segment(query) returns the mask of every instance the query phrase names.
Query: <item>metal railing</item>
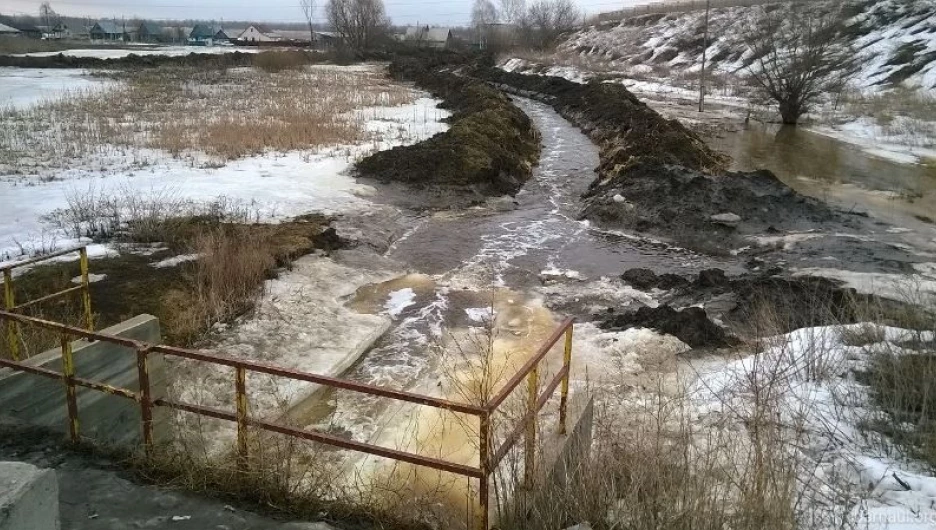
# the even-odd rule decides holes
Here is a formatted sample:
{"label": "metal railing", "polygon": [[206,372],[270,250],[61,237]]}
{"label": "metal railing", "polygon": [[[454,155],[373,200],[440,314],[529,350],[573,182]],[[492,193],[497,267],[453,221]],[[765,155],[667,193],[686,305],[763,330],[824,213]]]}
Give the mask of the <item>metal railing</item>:
{"label": "metal railing", "polygon": [[[12,360],[0,359],[0,366],[62,381],[65,386],[69,437],[74,442],[81,440],[78,416],[77,388],[82,387],[133,400],[140,405],[143,445],[146,456],[153,455],[153,407],[163,407],[236,423],[237,433],[236,449],[238,466],[246,470],[248,463],[248,432],[252,428],[409,463],[479,480],[480,515],[476,520],[477,527],[486,530],[490,527],[490,480],[493,472],[520,438],[524,435],[525,487],[532,487],[537,431],[536,416],[560,386],[559,421],[560,434],[565,434],[572,349],[573,319],[566,319],[486,405],[471,405],[419,394],[282,368],[270,364],[238,359],[195,350],[151,344],[0,310],[0,320],[18,325],[33,325],[61,334],[62,373]],[[479,466],[472,466],[335,436],[324,432],[303,429],[249,416],[246,380],[247,372],[266,374],[475,416],[479,418]],[[167,355],[234,368],[235,412],[161,398],[153,399],[150,385],[149,358],[151,354]],[[76,376],[71,341],[76,338],[113,343],[136,351],[139,391],[120,388]],[[527,382],[527,402],[522,420],[495,449],[490,419],[525,378]],[[543,394],[539,393],[539,364],[564,336],[563,366],[545,385]]]}
{"label": "metal railing", "polygon": [[[4,285],[4,309],[8,312],[13,312],[66,296],[72,293],[81,291],[83,310],[83,321],[88,331],[93,331],[94,327],[90,293],[90,282],[87,246],[78,246],[6,265],[1,267]],[[32,300],[17,304],[15,298],[13,270],[33,265],[66,255],[75,253],[79,253],[80,280],[79,285],[72,287]],[[11,357],[15,361],[19,360],[20,344],[19,329],[16,322],[8,320],[6,324],[7,342]]]}

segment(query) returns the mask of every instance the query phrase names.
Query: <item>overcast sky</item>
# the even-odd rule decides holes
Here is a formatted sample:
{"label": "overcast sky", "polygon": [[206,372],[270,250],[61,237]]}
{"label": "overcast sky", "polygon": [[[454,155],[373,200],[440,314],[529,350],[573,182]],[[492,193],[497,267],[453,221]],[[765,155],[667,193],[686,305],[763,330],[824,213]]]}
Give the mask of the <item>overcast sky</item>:
{"label": "overcast sky", "polygon": [[[262,22],[303,22],[298,0],[95,0],[49,0],[52,7],[56,12],[71,16],[108,17],[137,17],[159,19],[185,19],[246,20]],[[387,11],[394,24],[402,25],[419,23],[429,24],[464,25],[469,22],[472,0],[384,0]],[[648,4],[650,0],[576,0],[581,8],[588,13],[595,13],[614,10],[624,5]],[[41,0],[1,0],[0,5],[0,14],[38,14]],[[318,0],[319,6],[323,5],[326,0]],[[317,18],[322,19],[321,7]]]}

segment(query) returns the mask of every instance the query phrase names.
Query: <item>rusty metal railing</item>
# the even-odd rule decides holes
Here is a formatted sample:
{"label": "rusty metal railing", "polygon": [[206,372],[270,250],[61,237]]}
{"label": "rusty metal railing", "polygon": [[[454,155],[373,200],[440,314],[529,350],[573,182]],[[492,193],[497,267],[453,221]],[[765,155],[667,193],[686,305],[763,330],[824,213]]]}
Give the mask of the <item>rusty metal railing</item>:
{"label": "rusty metal railing", "polygon": [[[4,309],[9,312],[17,311],[80,291],[82,299],[83,311],[83,321],[88,331],[93,331],[94,327],[90,293],[90,283],[87,247],[82,245],[6,265],[0,268],[3,274],[4,290]],[[79,252],[80,281],[78,286],[72,287],[32,300],[17,304],[15,298],[13,271],[18,268],[29,266],[70,254]],[[6,325],[7,342],[11,357],[15,361],[19,360],[20,345],[19,328],[15,321],[7,320]]]}
{"label": "rusty metal railing", "polygon": [[[525,487],[531,487],[535,464],[536,416],[561,385],[559,412],[560,433],[565,434],[572,347],[573,319],[565,320],[490,401],[483,406],[460,403],[439,398],[336,378],[286,369],[270,364],[233,358],[195,350],[152,344],[0,310],[0,321],[22,325],[31,325],[54,331],[61,335],[62,373],[12,360],[0,359],[0,366],[40,376],[62,380],[65,387],[69,437],[72,442],[80,442],[80,426],[78,420],[77,388],[82,387],[133,400],[140,405],[143,446],[146,455],[150,456],[154,447],[153,424],[153,407],[163,407],[232,422],[237,426],[237,465],[246,469],[248,458],[248,429],[254,428],[443,471],[478,480],[480,513],[476,521],[477,527],[486,530],[490,527],[490,478],[494,471],[521,436],[525,436]],[[318,431],[302,429],[248,416],[246,372],[266,374],[476,416],[480,419],[479,466],[472,466],[344,438]],[[162,398],[152,399],[148,357],[153,354],[167,355],[234,368],[235,412]],[[135,391],[116,387],[76,376],[71,341],[77,338],[106,342],[132,349],[136,352],[139,389]],[[497,449],[492,451],[493,442],[491,418],[523,380],[527,380],[527,403],[521,423],[509,432]],[[565,336],[562,367],[545,386],[543,394],[539,394],[539,365],[557,343]]]}

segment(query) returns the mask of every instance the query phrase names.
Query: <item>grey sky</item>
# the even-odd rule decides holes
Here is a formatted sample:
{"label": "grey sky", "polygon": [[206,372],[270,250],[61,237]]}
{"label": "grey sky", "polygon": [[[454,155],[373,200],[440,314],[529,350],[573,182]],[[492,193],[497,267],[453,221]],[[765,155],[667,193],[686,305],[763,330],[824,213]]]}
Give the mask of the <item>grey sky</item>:
{"label": "grey sky", "polygon": [[[55,12],[71,16],[108,17],[139,17],[159,19],[193,19],[248,20],[262,22],[303,22],[298,0],[108,0],[49,0]],[[401,25],[420,23],[433,24],[463,25],[469,23],[472,0],[450,0],[444,1],[422,0],[384,0],[389,15],[394,23]],[[625,5],[646,4],[651,0],[577,0],[582,9],[589,13],[611,11]],[[38,14],[41,0],[3,0],[0,4],[0,14]],[[327,0],[317,0],[321,6]],[[321,8],[317,18],[322,18]]]}

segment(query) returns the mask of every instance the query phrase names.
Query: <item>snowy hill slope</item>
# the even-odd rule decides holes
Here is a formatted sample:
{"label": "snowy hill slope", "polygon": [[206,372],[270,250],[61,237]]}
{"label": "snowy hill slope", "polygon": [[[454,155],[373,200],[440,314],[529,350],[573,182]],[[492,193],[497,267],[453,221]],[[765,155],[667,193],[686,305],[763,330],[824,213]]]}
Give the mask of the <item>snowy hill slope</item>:
{"label": "snowy hill slope", "polygon": [[[885,88],[900,84],[908,87],[936,90],[936,2],[929,0],[854,0],[846,6],[847,32],[855,48],[862,54],[862,68],[854,82],[856,88],[871,89]],[[593,64],[598,63],[613,71],[667,76],[690,75],[698,72],[705,41],[703,37],[704,10],[684,13],[646,15],[627,18],[619,23],[603,23],[574,33],[560,45],[559,54]],[[750,53],[740,38],[741,29],[756,8],[736,7],[712,9],[707,57],[714,72],[729,75],[744,74],[751,61]],[[813,4],[812,9],[827,9],[829,3],[821,1]]]}

